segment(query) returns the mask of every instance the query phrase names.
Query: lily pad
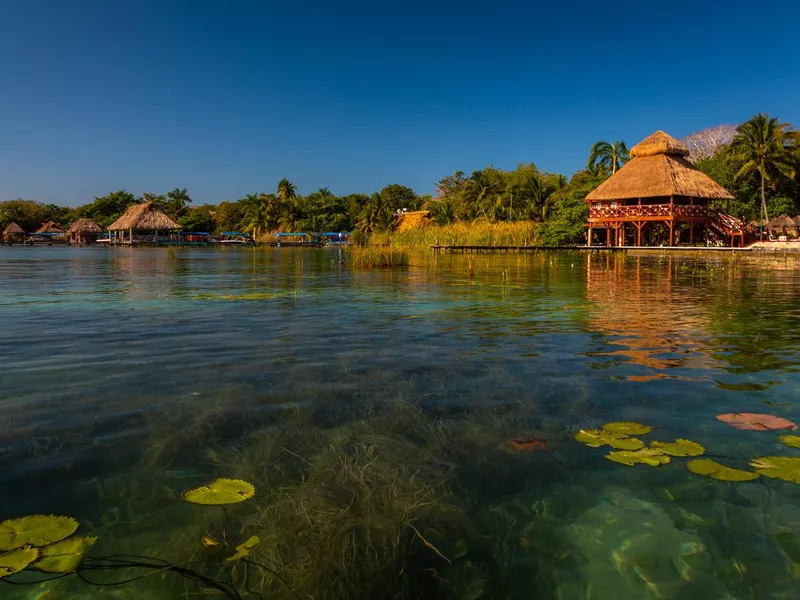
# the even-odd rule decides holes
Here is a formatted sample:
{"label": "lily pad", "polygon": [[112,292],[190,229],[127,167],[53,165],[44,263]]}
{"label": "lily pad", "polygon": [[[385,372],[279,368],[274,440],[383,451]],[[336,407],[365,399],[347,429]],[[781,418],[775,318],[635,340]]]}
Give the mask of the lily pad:
{"label": "lily pad", "polygon": [[0,550],[12,550],[28,545],[37,547],[47,545],[61,540],[73,534],[78,529],[78,521],[68,517],[48,515],[34,515],[21,518],[9,519],[0,523]]}
{"label": "lily pad", "polygon": [[750,430],[767,431],[785,429],[798,430],[797,424],[787,419],[773,415],[752,413],[728,413],[719,415],[715,418],[740,430]]}
{"label": "lily pad", "polygon": [[619,450],[636,450],[644,447],[644,443],[640,440],[636,438],[631,438],[624,434],[616,433],[600,429],[593,430],[581,430],[573,437],[578,441],[583,443],[591,447],[599,447],[604,445],[608,445]]}
{"label": "lily pad", "polygon": [[635,422],[611,422],[603,425],[603,429],[606,431],[626,435],[644,435],[651,432],[653,430],[650,426]]}
{"label": "lily pad", "polygon": [[637,464],[642,464],[653,467],[659,466],[670,462],[670,457],[657,450],[649,448],[644,448],[634,451],[613,451],[605,456],[608,460],[629,466],[633,466]]}
{"label": "lily pad", "polygon": [[232,556],[225,559],[228,561],[236,561],[247,557],[254,548],[260,543],[260,539],[256,536],[252,536],[241,544],[236,546],[236,553]]}
{"label": "lily pad", "polygon": [[699,456],[705,453],[706,449],[700,444],[686,439],[678,438],[675,442],[671,443],[655,441],[650,443],[650,447],[656,449],[665,454],[675,457],[690,457]]}
{"label": "lily pad", "polygon": [[41,548],[40,552],[41,558],[33,564],[33,567],[42,571],[54,573],[72,573],[77,569],[81,562],[85,553],[96,541],[97,537],[73,537]]}
{"label": "lily pad", "polygon": [[779,437],[779,440],[784,444],[790,447],[796,448],[800,448],[800,436],[794,435],[784,435]]}
{"label": "lily pad", "polygon": [[253,485],[246,481],[234,479],[216,479],[211,484],[183,492],[183,499],[192,503],[206,505],[222,505],[238,503],[253,497],[255,493],[255,489]]}
{"label": "lily pad", "polygon": [[686,466],[688,470],[696,474],[723,481],[736,482],[750,481],[759,478],[757,473],[731,468],[706,458],[707,459],[696,459],[688,462]]}
{"label": "lily pad", "polygon": [[758,473],[767,477],[779,479],[795,483],[800,483],[800,458],[794,457],[760,457],[750,461],[750,465],[755,468]]}
{"label": "lily pad", "polygon": [[39,550],[32,547],[21,548],[0,556],[0,578],[15,574],[23,570],[39,557]]}

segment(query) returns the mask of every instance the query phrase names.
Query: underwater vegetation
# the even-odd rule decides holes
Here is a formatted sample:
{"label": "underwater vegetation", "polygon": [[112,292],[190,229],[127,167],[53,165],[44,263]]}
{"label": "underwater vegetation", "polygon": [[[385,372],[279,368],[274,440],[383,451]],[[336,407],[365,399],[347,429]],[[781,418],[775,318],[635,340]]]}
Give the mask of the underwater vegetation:
{"label": "underwater vegetation", "polygon": [[[366,409],[293,409],[229,444],[211,443],[213,427],[189,423],[179,443],[196,452],[203,446],[190,438],[206,439],[204,460],[185,470],[171,469],[169,452],[148,456],[151,470],[168,469],[182,490],[169,506],[170,528],[145,547],[135,543],[112,554],[92,556],[110,530],[92,531],[92,536],[74,537],[79,523],[69,517],[34,516],[0,522],[0,582],[41,583],[44,579],[24,579],[27,572],[74,578],[50,582],[70,598],[79,598],[78,585],[98,590],[129,586],[136,597],[318,598],[564,598],[694,598],[728,589],[731,597],[744,597],[756,574],[737,573],[735,564],[720,567],[720,551],[707,533],[726,528],[727,519],[741,519],[756,497],[737,483],[771,478],[800,483],[800,456],[751,458],[752,472],[727,466],[698,442],[682,438],[655,440],[660,428],[632,421],[613,421],[594,429],[573,430],[568,425],[538,421],[533,406],[452,412],[404,403],[386,403]],[[657,467],[645,472],[660,473],[672,462],[685,462],[688,479],[645,494],[621,486],[627,467]],[[775,527],[768,546],[757,550],[772,561],[784,556],[790,573],[800,576],[800,548],[790,528]],[[582,447],[609,447],[607,469],[600,466],[595,489],[571,478]],[[726,514],[721,520],[709,500],[721,497]],[[161,522],[155,513],[149,516],[157,530]],[[735,435],[765,436],[763,432],[742,432]],[[655,502],[656,492],[665,494],[666,501]],[[195,486],[184,481],[204,477]]]}

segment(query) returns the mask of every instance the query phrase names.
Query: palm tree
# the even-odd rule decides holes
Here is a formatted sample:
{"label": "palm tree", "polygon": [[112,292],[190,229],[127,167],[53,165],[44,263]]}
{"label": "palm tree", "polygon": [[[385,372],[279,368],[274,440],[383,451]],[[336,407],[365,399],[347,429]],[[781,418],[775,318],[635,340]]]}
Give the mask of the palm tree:
{"label": "palm tree", "polygon": [[625,143],[621,141],[617,141],[610,143],[602,141],[598,141],[592,146],[587,164],[587,170],[594,171],[599,167],[612,175],[630,158],[629,151]]}
{"label": "palm tree", "polygon": [[788,123],[782,123],[776,118],[770,118],[768,114],[762,113],[754,116],[748,121],[737,128],[737,132],[731,144],[731,157],[741,165],[734,176],[734,181],[741,181],[757,172],[760,178],[761,188],[761,203],[762,233],[764,223],[768,218],[765,190],[766,182],[770,182],[773,186],[782,179],[790,179],[795,176],[797,163],[792,153],[796,148],[797,134]]}
{"label": "palm tree", "polygon": [[243,219],[239,226],[247,233],[252,233],[255,240],[260,235],[270,231],[274,222],[274,212],[275,208],[273,205],[274,196],[263,194],[249,194],[242,200],[248,206]]}
{"label": "palm tree", "polygon": [[296,197],[296,186],[286,178],[283,178],[278,184],[276,194],[282,203],[285,203],[292,200]]}
{"label": "palm tree", "polygon": [[167,199],[165,202],[166,213],[172,218],[176,220],[182,217],[186,214],[187,204],[191,203],[192,199],[188,194],[187,189],[176,188],[167,194]]}

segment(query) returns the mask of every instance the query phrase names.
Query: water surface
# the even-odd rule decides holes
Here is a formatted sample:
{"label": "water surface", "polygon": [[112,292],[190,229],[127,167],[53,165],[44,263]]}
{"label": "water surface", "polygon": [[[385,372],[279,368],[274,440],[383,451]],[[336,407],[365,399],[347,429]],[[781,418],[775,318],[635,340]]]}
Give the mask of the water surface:
{"label": "water surface", "polygon": [[[200,538],[222,528],[221,512],[181,502],[180,492],[223,476],[247,479],[256,486],[256,498],[229,509],[230,537],[259,534],[263,555],[284,578],[249,576],[261,597],[372,598],[800,598],[800,486],[769,478],[735,485],[689,474],[683,458],[659,468],[621,466],[604,459],[607,449],[586,447],[571,439],[576,430],[629,419],[655,427],[647,439],[689,438],[704,445],[715,460],[743,469],[756,455],[800,455],[778,442],[779,433],[739,431],[714,419],[720,413],[755,411],[800,421],[800,260],[782,256],[541,253],[517,256],[414,256],[410,268],[390,271],[353,271],[341,250],[0,248],[0,519],[35,513],[73,515],[98,541],[90,554],[136,553],[182,563],[202,560]],[[174,598],[200,589],[161,575],[116,588],[95,588],[74,578],[22,588],[0,585],[0,597],[95,597]],[[538,437],[548,446],[515,453],[504,442],[522,435]],[[199,566],[213,576],[229,577],[223,570]],[[239,583],[247,576],[241,568],[231,574]]]}

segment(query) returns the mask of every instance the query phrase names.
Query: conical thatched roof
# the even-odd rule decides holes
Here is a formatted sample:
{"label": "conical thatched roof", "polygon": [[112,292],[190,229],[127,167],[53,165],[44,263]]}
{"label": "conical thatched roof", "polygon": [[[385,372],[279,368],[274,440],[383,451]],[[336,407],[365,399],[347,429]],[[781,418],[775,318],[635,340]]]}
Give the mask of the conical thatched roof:
{"label": "conical thatched roof", "polygon": [[631,160],[612,176],[587,196],[586,202],[609,200],[678,196],[711,199],[733,199],[732,195],[686,159],[689,153],[687,148],[677,140],[662,131],[657,131],[631,149]]}
{"label": "conical thatched roof", "polygon": [[81,218],[72,223],[69,228],[69,233],[100,233],[102,230],[98,224],[91,219],[85,218]]}
{"label": "conical thatched roof", "polygon": [[797,228],[798,224],[795,219],[785,214],[779,216],[774,218],[767,223],[766,227],[770,229],[777,228],[782,228],[786,227],[791,228]]}
{"label": "conical thatched roof", "polygon": [[43,223],[41,227],[36,230],[36,233],[63,233],[64,229],[56,222],[51,220]]}
{"label": "conical thatched roof", "polygon": [[14,234],[25,234],[24,230],[15,222],[12,222],[7,225],[3,232],[3,235]]}
{"label": "conical thatched roof", "polygon": [[108,227],[108,231],[133,229],[136,230],[172,230],[181,229],[180,225],[171,219],[151,202],[147,202],[130,206],[123,215]]}

